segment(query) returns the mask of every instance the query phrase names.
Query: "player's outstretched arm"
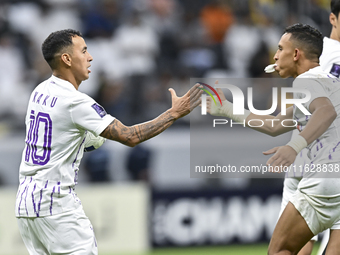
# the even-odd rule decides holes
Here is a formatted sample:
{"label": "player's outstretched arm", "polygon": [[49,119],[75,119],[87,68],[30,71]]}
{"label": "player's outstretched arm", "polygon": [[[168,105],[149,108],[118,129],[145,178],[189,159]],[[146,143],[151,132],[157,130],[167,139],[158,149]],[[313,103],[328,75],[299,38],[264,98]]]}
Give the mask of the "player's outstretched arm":
{"label": "player's outstretched arm", "polygon": [[202,91],[198,88],[202,86],[199,84],[194,85],[184,96],[180,97],[177,96],[175,91],[171,88],[169,90],[171,94],[172,98],[172,107],[168,110],[154,119],[150,121],[132,126],[126,126],[116,119],[100,134],[101,136],[111,140],[114,140],[131,147],[135,146],[140,143],[149,139],[159,134],[165,130],[169,127],[178,119],[188,114],[196,107],[200,104],[200,98]]}
{"label": "player's outstretched arm", "polygon": [[[276,136],[285,133],[294,129],[294,121],[286,121],[285,125],[281,125],[281,121],[291,119],[293,118],[293,107],[289,107],[286,111],[286,115],[282,115],[281,113],[276,116],[272,115],[256,115],[252,113],[248,110],[244,110],[245,114],[243,115],[233,115],[233,104],[226,99],[221,89],[217,88],[216,90],[221,99],[222,104],[215,104],[211,98],[207,98],[207,112],[214,116],[222,116],[230,118],[234,121],[240,123],[244,122],[247,126],[253,129],[271,136]],[[251,125],[248,124],[251,122]]]}
{"label": "player's outstretched arm", "polygon": [[[295,129],[295,127],[296,123],[292,120],[293,116],[293,106],[292,106],[286,109],[286,115],[282,115],[280,112],[277,116],[271,115],[256,115],[252,113],[251,113],[246,117],[245,122],[247,126],[255,130],[260,132],[274,137]],[[283,120],[284,121],[284,125],[282,125]],[[249,125],[251,122],[251,126]]]}

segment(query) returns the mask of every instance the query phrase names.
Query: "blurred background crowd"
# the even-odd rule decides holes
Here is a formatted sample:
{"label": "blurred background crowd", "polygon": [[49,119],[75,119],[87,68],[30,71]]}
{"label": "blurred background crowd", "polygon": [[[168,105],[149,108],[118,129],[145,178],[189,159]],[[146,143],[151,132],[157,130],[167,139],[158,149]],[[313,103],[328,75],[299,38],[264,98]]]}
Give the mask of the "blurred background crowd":
{"label": "blurred background crowd", "polygon": [[[89,52],[93,57],[90,79],[81,84],[80,89],[98,101],[107,111],[125,124],[130,125],[151,119],[170,107],[171,103],[168,88],[173,87],[179,95],[183,95],[190,86],[190,77],[245,78],[264,77],[263,68],[271,62],[284,27],[298,22],[307,23],[320,29],[323,34],[328,36],[331,28],[329,22],[329,1],[323,0],[142,0],[0,0],[0,135],[11,132],[23,132],[26,107],[29,96],[35,86],[51,75],[50,69],[43,59],[41,52],[41,43],[53,31],[66,28],[71,28],[81,31],[87,43]],[[130,156],[137,167],[147,163],[150,151],[141,149]],[[189,127],[189,118],[176,122],[176,126]],[[146,179],[145,173],[134,177],[132,172],[132,178]],[[135,167],[131,162],[131,170]]]}
{"label": "blurred background crowd", "polygon": [[93,57],[91,78],[81,86],[81,90],[93,97],[109,112],[128,125],[151,119],[170,106],[168,87],[174,87],[181,95],[187,90],[190,77],[263,77],[263,67],[271,62],[284,27],[298,21],[317,26],[326,36],[330,32],[328,1],[316,0],[138,0],[0,0],[0,121],[2,125],[9,125],[10,129],[24,127],[23,122],[28,97],[33,88],[40,82],[50,76],[50,71],[41,54],[41,43],[53,31],[66,28],[71,28],[81,31],[88,45],[89,51]]}

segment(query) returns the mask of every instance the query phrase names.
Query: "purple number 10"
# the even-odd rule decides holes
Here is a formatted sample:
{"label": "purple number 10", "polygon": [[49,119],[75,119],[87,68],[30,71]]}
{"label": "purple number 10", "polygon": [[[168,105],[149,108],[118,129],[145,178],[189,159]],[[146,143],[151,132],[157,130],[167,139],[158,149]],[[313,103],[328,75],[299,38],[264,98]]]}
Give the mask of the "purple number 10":
{"label": "purple number 10", "polygon": [[[43,165],[47,164],[50,159],[51,150],[52,134],[52,121],[49,114],[40,112],[35,116],[33,111],[31,111],[30,120],[30,124],[26,142],[27,146],[25,156],[25,161],[28,163],[31,157],[33,164]],[[38,153],[38,148],[41,148],[40,155]],[[41,136],[43,137],[39,137],[39,133]]]}

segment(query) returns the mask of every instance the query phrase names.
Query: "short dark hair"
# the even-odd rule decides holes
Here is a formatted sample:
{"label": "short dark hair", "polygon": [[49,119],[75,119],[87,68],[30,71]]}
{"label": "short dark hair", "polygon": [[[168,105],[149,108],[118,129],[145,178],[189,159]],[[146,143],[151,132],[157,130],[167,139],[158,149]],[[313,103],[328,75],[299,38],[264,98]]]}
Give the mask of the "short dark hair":
{"label": "short dark hair", "polygon": [[338,19],[338,17],[340,10],[340,1],[338,0],[331,0],[330,7],[331,7],[331,11]]}
{"label": "short dark hair", "polygon": [[45,40],[42,45],[42,51],[44,58],[52,69],[53,70],[57,68],[56,54],[57,55],[62,53],[61,51],[68,47],[72,45],[72,38],[78,36],[82,37],[82,34],[78,31],[71,29],[64,29],[66,30],[62,30],[51,33]]}
{"label": "short dark hair", "polygon": [[285,29],[284,33],[290,33],[291,35],[290,40],[293,40],[295,42],[296,46],[303,50],[305,54],[306,58],[310,60],[319,59],[323,49],[323,37],[320,31],[315,28],[311,26],[306,24],[302,24],[298,23],[291,26],[289,26]]}

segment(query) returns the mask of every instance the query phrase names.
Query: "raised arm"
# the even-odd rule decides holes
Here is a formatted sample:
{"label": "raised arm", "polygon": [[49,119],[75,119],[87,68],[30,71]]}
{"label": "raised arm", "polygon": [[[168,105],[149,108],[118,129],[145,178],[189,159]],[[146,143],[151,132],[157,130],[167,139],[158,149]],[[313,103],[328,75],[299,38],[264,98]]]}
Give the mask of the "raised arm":
{"label": "raised arm", "polygon": [[[309,107],[309,109],[312,114],[310,119],[301,133],[296,137],[290,141],[287,145],[276,147],[263,153],[266,155],[275,154],[266,163],[274,166],[288,166],[293,163],[297,155],[302,149],[322,135],[328,128],[335,119],[337,115],[333,105],[327,97],[321,97],[313,100]],[[294,126],[293,121],[287,121],[293,118],[293,107],[288,107],[286,116],[279,114],[276,116],[267,115],[263,116],[256,115],[246,110],[244,115],[233,115],[232,110],[233,110],[232,103],[227,101],[221,89],[216,89],[223,103],[223,106],[213,104],[209,97],[207,100],[207,111],[211,114],[217,116],[223,116],[228,117],[238,122],[245,122],[247,126],[253,129],[272,136],[275,136],[289,131],[295,129],[295,127],[285,127],[286,126]],[[286,119],[285,126],[281,122]],[[251,127],[249,124],[251,120]]]}
{"label": "raised arm", "polygon": [[[286,115],[282,115],[281,113],[276,116],[272,115],[256,115],[245,109],[245,115],[233,115],[233,104],[226,100],[222,90],[218,87],[216,90],[220,97],[223,104],[222,105],[218,104],[216,105],[213,103],[211,98],[207,98],[207,112],[215,116],[222,116],[230,118],[237,122],[244,122],[248,127],[271,136],[276,136],[287,132],[295,129],[293,121],[288,121],[293,118],[293,107],[289,107],[286,111]],[[282,125],[282,121],[285,121],[284,125]]]}
{"label": "raised arm", "polygon": [[256,115],[252,113],[249,114],[246,119],[246,125],[251,128],[258,131],[266,134],[272,136],[277,136],[287,132],[295,129],[295,123],[296,122],[292,121],[293,115],[293,107],[290,107],[286,109],[286,115],[282,115],[280,112],[277,116],[271,115]]}
{"label": "raised arm", "polygon": [[188,114],[196,107],[200,104],[200,97],[203,92],[199,89],[200,85],[196,83],[183,97],[177,97],[176,92],[172,88],[168,90],[171,92],[172,100],[172,107],[168,110],[163,113],[156,118],[150,121],[143,123],[131,126],[126,126],[116,119],[99,135],[108,139],[117,141],[128,146],[133,147],[140,143],[149,139],[159,134],[165,130],[169,127],[178,119]]}

